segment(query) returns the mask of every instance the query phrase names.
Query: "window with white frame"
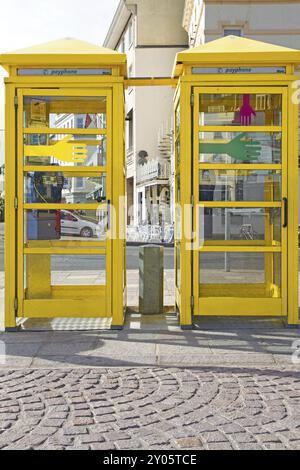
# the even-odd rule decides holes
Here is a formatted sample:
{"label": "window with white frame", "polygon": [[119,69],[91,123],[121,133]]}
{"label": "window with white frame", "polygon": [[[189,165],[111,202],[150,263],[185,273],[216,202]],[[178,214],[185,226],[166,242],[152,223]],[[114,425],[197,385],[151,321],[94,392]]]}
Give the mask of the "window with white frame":
{"label": "window with white frame", "polygon": [[235,28],[225,27],[224,30],[224,37],[232,35],[236,36],[241,37],[243,36],[242,32],[242,28]]}

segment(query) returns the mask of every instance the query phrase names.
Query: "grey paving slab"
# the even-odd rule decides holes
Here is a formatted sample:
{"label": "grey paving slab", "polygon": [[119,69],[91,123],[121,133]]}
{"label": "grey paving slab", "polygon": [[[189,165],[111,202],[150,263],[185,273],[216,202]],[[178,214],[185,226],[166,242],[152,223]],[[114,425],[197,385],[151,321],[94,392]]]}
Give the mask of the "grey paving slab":
{"label": "grey paving slab", "polygon": [[243,354],[219,354],[212,352],[211,354],[208,349],[206,352],[195,354],[186,353],[184,354],[160,354],[158,357],[158,364],[164,366],[181,366],[185,367],[198,366],[225,365],[241,365],[241,366],[249,364],[256,365],[274,364],[275,362],[273,355],[269,354],[257,354],[253,353]]}
{"label": "grey paving slab", "polygon": [[62,367],[54,369],[49,368],[0,371],[0,449],[49,449],[53,450],[140,449],[150,450],[165,449],[172,450],[197,449],[202,450],[225,449],[273,449],[300,450],[299,408],[300,392],[300,370],[295,368],[253,367],[217,367],[188,369],[183,368],[133,367],[86,368],[68,369]]}

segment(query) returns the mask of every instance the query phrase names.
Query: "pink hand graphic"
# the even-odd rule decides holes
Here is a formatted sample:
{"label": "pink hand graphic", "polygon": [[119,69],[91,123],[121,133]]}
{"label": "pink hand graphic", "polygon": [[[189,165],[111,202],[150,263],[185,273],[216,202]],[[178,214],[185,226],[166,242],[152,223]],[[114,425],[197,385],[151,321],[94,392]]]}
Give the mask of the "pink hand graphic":
{"label": "pink hand graphic", "polygon": [[252,120],[252,116],[256,116],[256,113],[251,106],[250,101],[250,95],[246,94],[244,95],[243,96],[243,104],[240,110],[240,124],[243,125],[247,126],[251,125]]}

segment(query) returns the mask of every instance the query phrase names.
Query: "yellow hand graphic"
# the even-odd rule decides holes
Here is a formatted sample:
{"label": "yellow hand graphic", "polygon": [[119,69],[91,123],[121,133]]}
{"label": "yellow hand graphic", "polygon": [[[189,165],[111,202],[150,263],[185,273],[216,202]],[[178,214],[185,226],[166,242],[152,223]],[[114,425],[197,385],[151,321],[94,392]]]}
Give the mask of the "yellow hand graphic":
{"label": "yellow hand graphic", "polygon": [[57,142],[53,145],[44,145],[40,146],[34,145],[25,145],[25,157],[49,157],[51,156],[56,159],[62,161],[69,163],[80,163],[84,162],[87,157],[87,148],[86,144],[78,144],[74,141],[70,142],[73,136],[68,136],[63,139]]}

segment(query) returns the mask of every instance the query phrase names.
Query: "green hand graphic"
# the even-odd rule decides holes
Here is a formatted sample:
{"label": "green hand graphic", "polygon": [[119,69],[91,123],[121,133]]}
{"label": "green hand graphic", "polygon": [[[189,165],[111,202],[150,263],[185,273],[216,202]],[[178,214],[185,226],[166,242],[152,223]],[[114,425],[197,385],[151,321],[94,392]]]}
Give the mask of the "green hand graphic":
{"label": "green hand graphic", "polygon": [[200,152],[207,154],[227,154],[232,158],[236,160],[245,161],[257,160],[261,153],[261,145],[259,141],[245,140],[247,133],[242,133],[229,142],[227,143],[200,143]]}

